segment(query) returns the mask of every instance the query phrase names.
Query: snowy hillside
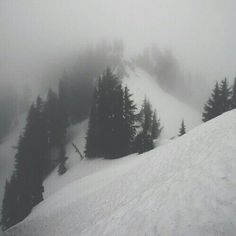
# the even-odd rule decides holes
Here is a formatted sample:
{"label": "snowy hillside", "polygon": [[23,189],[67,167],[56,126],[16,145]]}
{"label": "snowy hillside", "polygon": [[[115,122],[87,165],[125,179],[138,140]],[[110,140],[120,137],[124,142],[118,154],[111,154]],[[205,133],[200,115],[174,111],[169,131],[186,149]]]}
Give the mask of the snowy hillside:
{"label": "snowy hillside", "polygon": [[[231,111],[194,129],[187,134],[175,140],[168,144],[138,156],[134,155],[115,160],[107,160],[85,161],[73,167],[73,181],[61,190],[50,196],[35,208],[31,214],[25,220],[9,230],[5,235],[30,236],[44,236],[111,235],[217,235],[234,235],[236,230],[236,170],[236,111]],[[72,173],[71,170],[59,178],[65,178]]]}
{"label": "snowy hillside", "polygon": [[178,133],[182,119],[184,119],[188,130],[192,129],[201,123],[201,116],[200,112],[195,110],[188,105],[180,101],[170,94],[166,92],[161,88],[153,77],[142,69],[133,66],[129,67],[127,65],[126,70],[127,75],[124,79],[124,84],[126,84],[130,90],[133,95],[135,101],[140,107],[143,102],[145,96],[149,99],[151,103],[156,110],[159,117],[164,128],[162,135],[162,137],[167,138],[175,137]]}

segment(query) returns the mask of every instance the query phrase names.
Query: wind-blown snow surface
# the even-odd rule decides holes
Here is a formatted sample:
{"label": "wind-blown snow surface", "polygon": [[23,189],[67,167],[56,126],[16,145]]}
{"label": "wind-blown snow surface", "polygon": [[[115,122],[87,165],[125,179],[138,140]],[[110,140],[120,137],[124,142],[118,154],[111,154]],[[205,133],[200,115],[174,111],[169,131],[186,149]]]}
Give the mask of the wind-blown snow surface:
{"label": "wind-blown snow surface", "polygon": [[126,76],[123,81],[128,87],[133,95],[133,98],[138,105],[141,106],[143,102],[145,96],[149,99],[151,103],[156,110],[159,117],[164,128],[162,133],[162,137],[166,138],[170,138],[175,136],[178,134],[182,119],[184,118],[187,130],[192,129],[201,123],[201,112],[197,111],[188,105],[180,101],[176,98],[163,90],[152,76],[143,70],[137,67],[130,67],[126,66]]}
{"label": "wind-blown snow surface", "polygon": [[[223,115],[194,129],[187,134],[163,146],[141,155],[134,155],[112,161],[106,160],[85,161],[75,167],[79,172],[87,166],[103,162],[103,168],[89,173],[82,174],[75,180],[60,191],[49,197],[35,208],[29,217],[19,224],[9,230],[5,235],[30,236],[40,236],[117,235],[161,235],[165,236],[170,235],[235,235],[236,229],[236,110],[223,114]],[[67,173],[61,178],[66,178]]]}

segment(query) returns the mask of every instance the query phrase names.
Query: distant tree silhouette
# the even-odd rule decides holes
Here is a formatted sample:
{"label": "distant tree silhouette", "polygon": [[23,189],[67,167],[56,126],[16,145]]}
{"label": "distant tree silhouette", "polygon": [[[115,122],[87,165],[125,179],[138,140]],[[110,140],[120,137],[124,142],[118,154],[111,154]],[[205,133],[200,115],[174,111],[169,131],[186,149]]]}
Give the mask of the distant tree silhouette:
{"label": "distant tree silhouette", "polygon": [[181,136],[185,134],[186,133],[186,129],[185,125],[184,120],[182,120],[181,125],[179,132],[179,135],[177,136]]}

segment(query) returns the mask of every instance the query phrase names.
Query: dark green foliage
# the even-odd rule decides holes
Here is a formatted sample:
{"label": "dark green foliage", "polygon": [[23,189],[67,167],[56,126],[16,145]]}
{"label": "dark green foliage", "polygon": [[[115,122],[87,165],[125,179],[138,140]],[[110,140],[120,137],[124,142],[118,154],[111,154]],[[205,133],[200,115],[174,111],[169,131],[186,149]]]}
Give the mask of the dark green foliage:
{"label": "dark green foliage", "polygon": [[179,135],[177,136],[181,136],[185,134],[186,133],[186,129],[185,125],[184,120],[182,120],[181,125],[179,132]]}
{"label": "dark green foliage", "polygon": [[6,180],[4,197],[2,205],[2,220],[1,222],[2,226],[2,230],[4,231],[18,222],[19,222],[19,206],[20,208],[18,201],[19,192],[17,180],[15,173],[14,173],[11,178],[10,182]]}
{"label": "dark green foliage", "polygon": [[110,69],[107,69],[103,76],[99,79],[97,89],[95,89],[90,116],[89,126],[87,136],[86,150],[85,153],[88,158],[96,157],[115,158],[125,155],[131,152],[131,144],[135,134],[135,130],[134,126],[135,118],[134,112],[136,108],[130,97],[131,97],[127,88],[123,89],[117,76],[112,73]]}
{"label": "dark green foliage", "polygon": [[157,117],[156,112],[157,111],[153,112],[152,109],[150,102],[145,97],[142,108],[139,115],[138,115],[141,126],[142,131],[137,135],[135,142],[136,151],[140,154],[144,152],[148,151],[154,148],[154,145],[153,140],[158,138],[159,137],[162,130],[162,129],[159,118],[157,121]]}
{"label": "dark green foliage", "polygon": [[[3,205],[2,225],[3,229],[5,229],[24,219],[30,212],[33,207],[43,200],[43,172],[45,148],[46,143],[45,140],[45,133],[43,128],[42,109],[43,105],[42,100],[38,96],[36,104],[31,106],[27,119],[27,123],[23,135],[19,139],[17,153],[15,157],[16,166],[16,170],[11,179],[10,183],[6,185],[6,190]],[[9,211],[8,201],[12,201],[14,207]]]}
{"label": "dark green foliage", "polygon": [[162,128],[160,123],[160,119],[157,119],[156,109],[153,114],[152,121],[152,126],[151,135],[153,139],[158,139],[160,135],[163,128]]}
{"label": "dark green foliage", "polygon": [[220,91],[219,87],[218,82],[216,82],[215,87],[212,93],[210,98],[208,99],[207,103],[204,107],[204,111],[202,115],[202,120],[205,122],[222,114],[221,112],[220,105],[219,105],[221,100],[220,99]]}
{"label": "dark green foliage", "polygon": [[230,103],[231,107],[231,109],[235,109],[236,107],[236,79],[235,77],[232,89],[232,94]]}
{"label": "dark green foliage", "polygon": [[231,93],[230,88],[229,88],[227,79],[225,77],[225,79],[221,81],[220,86],[220,102],[219,106],[220,104],[221,113],[223,113],[230,110],[230,97]]}
{"label": "dark green foliage", "polygon": [[208,99],[207,103],[204,107],[204,111],[202,115],[202,120],[205,122],[214,118],[231,109],[231,105],[230,96],[231,94],[226,77],[225,79],[221,81],[220,85],[219,87],[218,82],[216,82],[215,87],[212,93],[210,98]]}

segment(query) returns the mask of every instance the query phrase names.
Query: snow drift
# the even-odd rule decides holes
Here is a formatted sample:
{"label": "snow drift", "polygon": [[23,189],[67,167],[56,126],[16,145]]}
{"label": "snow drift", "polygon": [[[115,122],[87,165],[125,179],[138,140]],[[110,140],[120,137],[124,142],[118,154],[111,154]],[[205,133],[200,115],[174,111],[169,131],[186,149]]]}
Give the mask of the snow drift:
{"label": "snow drift", "polygon": [[[103,163],[103,168],[95,168],[88,174],[84,173],[71,183],[38,205],[25,220],[7,231],[5,235],[31,236],[94,235],[215,235],[234,235],[236,231],[236,170],[236,110],[226,113],[219,117],[196,128],[185,135],[163,146],[141,155],[134,155],[112,161],[108,160],[86,161],[74,167],[79,172],[94,164]],[[70,171],[59,178],[66,178]]]}

